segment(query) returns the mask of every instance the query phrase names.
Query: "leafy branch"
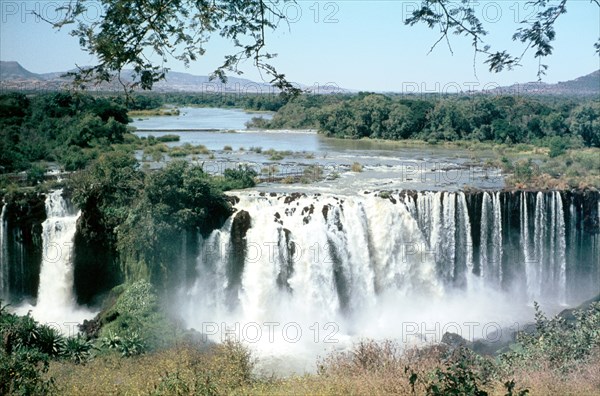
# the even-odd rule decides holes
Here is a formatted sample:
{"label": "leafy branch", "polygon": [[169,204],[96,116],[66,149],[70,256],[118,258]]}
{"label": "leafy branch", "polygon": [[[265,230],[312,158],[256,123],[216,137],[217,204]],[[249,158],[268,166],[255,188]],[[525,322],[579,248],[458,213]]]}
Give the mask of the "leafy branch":
{"label": "leafy branch", "polygon": [[[173,59],[183,62],[186,67],[205,53],[204,44],[215,34],[231,42],[239,50],[233,54],[225,56],[224,62],[211,73],[211,78],[226,83],[228,73],[243,74],[239,67],[242,62],[249,60],[262,72],[269,76],[269,82],[287,93],[296,94],[300,91],[268,62],[277,55],[264,52],[265,42],[265,32],[269,29],[275,29],[285,17],[279,8],[279,0],[99,0],[102,15],[96,20],[90,22],[87,14],[91,6],[86,0],[70,0],[65,6],[58,8],[64,15],[58,23],[45,20],[58,29],[71,25],[75,25],[70,34],[78,39],[82,49],[98,59],[97,65],[81,67],[67,74],[78,88],[84,88],[89,84],[98,85],[118,81],[127,94],[138,88],[150,91],[154,84],[166,78],[168,61]],[[120,75],[127,68],[132,69],[131,74],[125,78]]]}
{"label": "leafy branch", "polygon": [[[484,28],[482,22],[476,15],[474,5],[470,0],[461,0],[458,5],[447,0],[422,0],[421,7],[405,20],[406,25],[414,26],[419,23],[423,23],[432,29],[437,27],[440,31],[440,36],[430,49],[430,53],[443,39],[447,41],[449,49],[453,53],[449,39],[449,34],[463,35],[471,38],[474,50],[473,65],[475,73],[476,56],[479,52],[488,56],[485,62],[491,72],[500,72],[505,69],[511,70],[515,67],[520,66],[523,59],[530,49],[535,49],[534,57],[539,61],[537,76],[540,81],[549,66],[542,63],[542,58],[549,56],[553,53],[552,43],[556,38],[555,23],[559,17],[567,12],[567,0],[561,0],[556,4],[551,0],[533,0],[526,3],[526,4],[539,10],[532,20],[523,20],[519,23],[524,27],[519,27],[512,37],[513,41],[519,41],[525,45],[523,52],[517,56],[511,55],[507,50],[491,51],[491,46],[485,43],[484,38],[488,33]],[[600,39],[594,45],[596,53],[600,54]],[[600,0],[590,0],[590,4],[595,4],[600,8]]]}

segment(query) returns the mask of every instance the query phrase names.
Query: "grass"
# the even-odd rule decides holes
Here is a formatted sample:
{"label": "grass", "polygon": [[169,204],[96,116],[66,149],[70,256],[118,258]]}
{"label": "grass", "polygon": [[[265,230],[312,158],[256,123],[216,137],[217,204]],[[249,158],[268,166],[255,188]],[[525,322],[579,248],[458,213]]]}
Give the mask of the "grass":
{"label": "grass", "polygon": [[[508,188],[527,189],[551,189],[564,190],[572,188],[582,189],[595,188],[600,188],[600,148],[588,148],[587,149],[569,150],[564,154],[551,158],[545,155],[534,154],[527,159],[509,154],[499,166],[505,171],[513,174],[506,180]],[[538,161],[533,161],[534,157]]]}
{"label": "grass", "polygon": [[157,108],[159,109],[137,110],[131,110],[128,112],[128,116],[131,117],[156,116],[176,116],[180,115],[180,110],[177,108]]}
{"label": "grass", "polygon": [[515,391],[527,389],[531,395],[559,394],[564,395],[597,394],[600,389],[600,349],[574,371],[559,375],[550,369],[522,370],[506,373],[486,371],[493,359],[463,355],[463,351],[437,346],[401,351],[398,345],[390,341],[378,342],[363,339],[349,352],[334,352],[315,362],[316,373],[279,378],[275,376],[259,377],[252,372],[256,362],[244,346],[231,342],[202,348],[197,345],[182,345],[151,354],[124,359],[115,354],[98,357],[84,365],[63,361],[52,361],[48,374],[54,378],[59,393],[72,395],[111,394],[139,394],[162,395],[197,394],[212,395],[226,394],[239,395],[352,395],[429,394],[433,385],[443,387],[439,374],[454,375],[460,364],[469,361],[466,374],[472,375],[472,385],[484,390],[490,395],[507,395],[506,382],[515,381]]}
{"label": "grass", "polygon": [[63,361],[53,361],[47,375],[54,378],[57,389],[60,394],[78,395],[111,394],[144,394],[149,395],[202,394],[214,395],[221,394],[230,394],[238,390],[250,388],[254,378],[252,373],[253,361],[247,349],[239,344],[228,342],[204,350],[197,345],[182,345],[154,353],[125,359],[114,353],[97,357],[83,366]]}
{"label": "grass", "polygon": [[[520,333],[509,349],[495,356],[480,355],[465,347],[436,344],[419,347],[407,347],[390,340],[359,339],[349,350],[337,349],[315,360],[313,373],[278,377],[274,374],[257,374],[258,362],[244,344],[229,340],[219,344],[202,343],[198,333],[183,334],[162,347],[150,349],[146,354],[122,357],[112,349],[98,349],[95,357],[78,362],[62,359],[52,359],[45,379],[52,380],[59,394],[86,395],[92,394],[201,395],[391,395],[509,395],[513,396],[536,395],[585,395],[600,394],[600,335],[597,330],[600,313],[600,303],[592,303],[575,311],[572,322],[556,317],[548,319],[536,303],[535,332]],[[141,317],[147,328],[161,318],[156,312],[156,299],[148,283],[138,282],[122,293],[104,315],[113,318],[112,312],[123,312],[131,317],[125,322],[135,324],[134,318]],[[122,329],[118,317],[108,325]]]}
{"label": "grass", "polygon": [[211,151],[207,149],[205,145],[196,145],[196,146],[187,143],[180,146],[173,147],[167,152],[169,156],[174,157],[184,157],[190,155],[210,155]]}

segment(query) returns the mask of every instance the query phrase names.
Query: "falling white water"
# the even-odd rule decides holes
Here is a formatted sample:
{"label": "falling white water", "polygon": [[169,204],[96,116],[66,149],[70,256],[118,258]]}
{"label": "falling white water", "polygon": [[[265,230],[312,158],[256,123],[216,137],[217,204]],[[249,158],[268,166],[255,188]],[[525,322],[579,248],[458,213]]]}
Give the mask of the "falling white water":
{"label": "falling white water", "polygon": [[[543,297],[564,305],[567,299],[567,274],[565,217],[561,195],[558,191],[547,194],[538,191],[536,198],[534,217],[533,253],[529,245],[529,230],[523,224],[527,222],[527,210],[521,215],[522,219],[522,245],[526,258],[527,294],[530,301],[536,300]],[[573,220],[573,209],[571,215]]]}
{"label": "falling white water", "polygon": [[471,232],[471,225],[468,213],[468,208],[466,198],[464,192],[458,192],[458,210],[460,225],[458,230],[459,234],[461,251],[464,255],[459,254],[458,256],[463,256],[466,270],[467,270],[466,277],[467,285],[471,285],[473,276],[473,244]]}
{"label": "falling white water", "polygon": [[480,252],[479,257],[480,271],[480,275],[486,284],[501,289],[503,280],[503,270],[502,266],[503,254],[502,217],[500,196],[500,192],[492,193],[484,192],[482,196],[480,231]]}
{"label": "falling white water", "polygon": [[[250,342],[263,362],[267,361],[278,371],[289,369],[299,371],[314,369],[314,356],[323,353],[323,347],[345,347],[353,337],[398,338],[404,343],[420,340],[440,341],[442,327],[437,334],[426,336],[427,330],[446,323],[463,323],[467,320],[504,322],[514,318],[514,304],[500,304],[501,293],[493,289],[483,290],[472,285],[473,257],[471,227],[466,198],[463,193],[419,193],[416,198],[398,193],[388,198],[373,196],[298,196],[291,200],[289,196],[268,197],[244,192],[235,208],[250,213],[251,224],[242,243],[246,254],[239,289],[232,290],[227,269],[231,264],[232,251],[240,252],[231,236],[232,218],[220,229],[201,242],[195,284],[183,293],[182,312],[188,325],[219,341],[226,334],[248,339],[262,332],[262,337]],[[489,236],[502,232],[499,196],[489,197]],[[282,333],[285,324],[296,324],[301,328],[302,340],[290,343]],[[406,322],[419,327],[419,331],[404,339]],[[453,289],[456,275],[468,283],[461,289]],[[334,334],[335,345],[323,344],[324,337]],[[490,257],[499,257],[499,248],[490,247]],[[275,327],[274,339],[265,336]]]}
{"label": "falling white water", "polygon": [[92,317],[93,313],[77,306],[74,295],[74,285],[73,244],[79,212],[75,213],[71,210],[62,195],[62,190],[57,190],[47,195],[45,205],[47,218],[42,225],[42,242],[43,246],[37,302],[35,306],[22,306],[17,310],[21,313],[31,309],[34,319],[44,323],[52,323],[64,333],[72,333],[76,331],[76,324],[83,320]]}
{"label": "falling white water", "polygon": [[67,209],[67,204],[62,196],[62,190],[57,190],[48,195],[46,202],[46,212],[47,218],[42,225],[43,229],[43,256],[40,274],[40,280],[38,292],[37,307],[39,311],[53,311],[57,306],[61,309],[74,307],[75,303],[73,292],[73,242],[79,213],[73,214]]}
{"label": "falling white water", "polygon": [[7,223],[6,219],[7,215],[7,206],[6,202],[3,202],[2,210],[0,216],[0,299],[6,300],[9,296],[9,267],[7,249],[8,251],[7,234]]}
{"label": "falling white water", "polygon": [[493,197],[493,246],[493,255],[494,275],[497,279],[497,283],[500,287],[502,285],[503,277],[502,261],[503,253],[502,228],[502,217],[500,196],[500,192],[496,192]]}
{"label": "falling white water", "polygon": [[544,253],[545,245],[546,215],[544,200],[544,195],[542,192],[538,192],[536,196],[535,214],[534,233],[534,259],[535,271],[533,271],[532,282],[533,287],[530,294],[536,298],[541,296],[544,272],[543,271],[543,264],[545,261],[545,257]]}
{"label": "falling white water", "polygon": [[494,242],[490,237],[490,208],[492,205],[492,201],[488,193],[484,191],[482,198],[480,230],[480,274],[481,278],[486,279],[491,278],[490,260],[488,257],[489,244]]}
{"label": "falling white water", "polygon": [[554,236],[555,242],[551,245],[554,249],[553,255],[555,259],[554,263],[555,265],[554,270],[557,275],[555,276],[558,295],[558,302],[563,305],[566,305],[566,290],[567,286],[566,275],[566,243],[565,228],[563,204],[560,193],[555,191],[553,194],[553,212]]}
{"label": "falling white water", "polygon": [[529,219],[527,201],[527,193],[522,191],[520,202],[520,221],[521,243],[522,250],[525,269],[527,296],[531,302],[536,296],[534,290],[536,270],[535,267],[535,260],[531,255],[529,229]]}
{"label": "falling white water", "polygon": [[[180,307],[187,324],[218,341],[230,335],[248,342],[266,367],[279,372],[313,370],[315,355],[326,353],[322,348],[344,348],[360,337],[391,338],[406,344],[424,341],[438,341],[445,330],[457,332],[468,338],[486,337],[486,334],[465,334],[467,322],[513,324],[515,320],[531,320],[531,304],[534,300],[557,307],[574,294],[566,285],[575,279],[577,260],[566,256],[567,238],[581,240],[582,236],[573,237],[574,227],[583,234],[583,227],[572,212],[584,210],[571,207],[571,222],[566,225],[562,197],[559,192],[515,195],[519,209],[519,223],[511,224],[512,216],[504,218],[503,208],[511,208],[511,193],[483,192],[480,199],[467,199],[464,192],[369,193],[346,196],[320,195],[268,195],[245,191],[238,193],[237,213],[247,212],[250,220],[248,232],[241,234],[234,216],[200,243],[196,277],[191,287],[184,287]],[[527,298],[519,299],[515,289],[524,287]],[[581,248],[581,258],[596,251],[593,245],[590,251]],[[291,333],[282,334],[285,324],[293,324]],[[334,344],[323,344],[325,336],[333,336]],[[299,328],[301,340],[289,342]],[[443,328],[447,323],[457,323],[458,329]],[[475,254],[474,245],[479,247],[479,255]],[[514,256],[508,248],[520,252]],[[600,238],[594,235],[592,245]],[[512,231],[521,234],[513,238]]]}

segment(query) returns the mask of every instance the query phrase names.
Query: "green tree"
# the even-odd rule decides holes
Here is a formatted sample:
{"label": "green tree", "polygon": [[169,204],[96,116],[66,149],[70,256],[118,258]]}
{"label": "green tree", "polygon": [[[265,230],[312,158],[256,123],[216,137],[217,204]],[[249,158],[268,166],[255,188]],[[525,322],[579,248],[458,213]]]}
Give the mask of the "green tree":
{"label": "green tree", "polygon": [[[112,81],[117,75],[126,90],[134,88],[151,89],[154,83],[164,78],[167,71],[163,66],[171,58],[182,61],[187,65],[205,53],[205,43],[214,35],[219,35],[232,43],[239,51],[225,57],[223,64],[214,71],[213,76],[225,79],[225,72],[238,72],[239,61],[250,60],[270,77],[275,85],[293,92],[298,91],[267,61],[276,55],[264,52],[266,30],[275,28],[285,17],[277,1],[249,0],[226,0],[210,1],[182,0],[138,0],[133,7],[127,0],[100,0],[103,12],[101,20],[90,22],[87,17],[88,3],[84,0],[71,0],[63,19],[53,25],[58,28],[74,23],[76,27],[71,32],[79,41],[83,49],[99,60],[98,65],[81,68],[72,74],[77,84],[91,81],[99,83]],[[119,75],[127,67],[132,69],[131,84],[126,83]],[[161,61],[153,63],[151,54],[158,57]]]}
{"label": "green tree", "polygon": [[570,118],[570,130],[575,134],[581,136],[586,146],[596,147],[600,147],[600,102],[596,102],[589,105],[581,105],[574,110]]}

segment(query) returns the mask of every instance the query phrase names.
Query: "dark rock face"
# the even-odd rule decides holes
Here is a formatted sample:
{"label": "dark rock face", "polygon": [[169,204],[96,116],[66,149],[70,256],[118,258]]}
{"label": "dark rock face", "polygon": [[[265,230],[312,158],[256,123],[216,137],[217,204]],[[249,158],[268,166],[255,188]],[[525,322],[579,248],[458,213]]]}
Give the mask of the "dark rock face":
{"label": "dark rock face", "polygon": [[42,223],[46,220],[45,203],[45,195],[35,193],[18,193],[6,198],[6,225],[8,273],[8,293],[10,301],[17,302],[23,299],[36,298],[39,284],[39,275],[42,259],[43,248],[42,243]]}
{"label": "dark rock face", "polygon": [[95,232],[91,230],[101,230],[105,227],[99,224],[100,215],[92,211],[83,212],[78,220],[74,243],[74,288],[78,303],[83,304],[90,304],[95,303],[95,297],[104,294],[121,282],[118,258],[114,243],[114,237],[103,232]]}
{"label": "dark rock face", "polygon": [[[280,261],[282,264],[277,277],[277,285],[281,288],[286,290],[289,292],[293,292],[289,281],[294,273],[294,256],[296,252],[296,247],[291,238],[291,233],[289,229],[284,228],[281,229],[278,244],[278,250],[279,254],[285,254],[285,257],[280,257]],[[281,244],[285,244],[284,248],[283,250]]]}
{"label": "dark rock face", "polygon": [[296,200],[306,196],[306,194],[300,193],[291,193],[291,194],[285,197],[284,202],[285,204],[289,204],[295,201]]}
{"label": "dark rock face", "polygon": [[229,281],[227,290],[229,303],[234,306],[237,297],[237,293],[241,283],[241,279],[244,268],[244,263],[246,256],[246,235],[248,230],[251,226],[251,219],[250,215],[247,211],[241,210],[234,217],[231,228],[231,246],[230,259],[228,263],[227,274]]}

